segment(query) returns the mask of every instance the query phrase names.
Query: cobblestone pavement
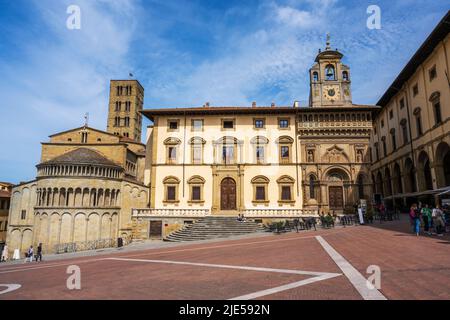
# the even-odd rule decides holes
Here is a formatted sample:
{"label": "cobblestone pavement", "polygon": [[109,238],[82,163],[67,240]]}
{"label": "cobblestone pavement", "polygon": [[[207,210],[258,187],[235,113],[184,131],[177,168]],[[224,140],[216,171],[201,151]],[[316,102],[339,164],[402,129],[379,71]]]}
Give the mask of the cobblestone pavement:
{"label": "cobblestone pavement", "polygon": [[[14,265],[0,265],[0,299],[192,299],[196,300],[241,298],[252,299],[363,299],[364,295],[355,281],[359,276],[369,277],[365,270],[371,265],[378,265],[381,269],[381,284],[380,295],[388,299],[450,299],[450,237],[417,237],[411,234],[407,219],[400,221],[377,223],[371,225],[277,235],[268,234],[229,240],[173,245],[155,244],[150,248],[108,252],[92,256],[73,256],[69,259]],[[81,271],[81,290],[68,290],[66,284],[69,275],[66,268],[71,265],[78,265]],[[334,258],[319,242],[315,236],[321,236],[343,259]],[[10,284],[22,285],[19,289],[2,294]],[[343,262],[348,263],[353,271],[342,267]]]}

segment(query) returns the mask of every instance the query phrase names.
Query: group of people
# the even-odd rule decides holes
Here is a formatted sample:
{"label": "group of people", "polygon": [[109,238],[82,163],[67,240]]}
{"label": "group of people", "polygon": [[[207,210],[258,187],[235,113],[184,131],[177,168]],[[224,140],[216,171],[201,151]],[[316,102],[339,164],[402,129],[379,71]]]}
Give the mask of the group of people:
{"label": "group of people", "polygon": [[241,222],[245,222],[246,221],[246,217],[245,219],[244,214],[238,214],[237,221]]}
{"label": "group of people", "polygon": [[24,263],[28,262],[26,261],[32,262],[34,257],[36,262],[41,261],[42,261],[42,243],[39,243],[38,247],[37,248],[36,255],[34,255],[34,249],[32,245],[30,247],[26,253],[26,257]]}
{"label": "group of people", "polygon": [[436,234],[439,236],[443,236],[446,231],[446,221],[444,213],[439,203],[435,208],[433,208],[427,204],[422,205],[420,202],[418,206],[415,202],[410,208],[409,215],[413,228],[413,232],[418,236],[420,235],[421,227],[422,226],[425,233],[429,235]]}
{"label": "group of people", "polygon": [[[24,263],[29,262],[36,261],[42,261],[42,251],[43,253],[42,247],[43,249],[42,243],[39,243],[38,248],[37,246],[36,255],[32,244],[29,248],[25,253],[25,258]],[[5,245],[2,250],[0,262],[5,262],[9,260],[9,256],[8,247],[9,246]],[[17,257],[13,257],[13,259],[20,259],[18,254],[17,252]]]}

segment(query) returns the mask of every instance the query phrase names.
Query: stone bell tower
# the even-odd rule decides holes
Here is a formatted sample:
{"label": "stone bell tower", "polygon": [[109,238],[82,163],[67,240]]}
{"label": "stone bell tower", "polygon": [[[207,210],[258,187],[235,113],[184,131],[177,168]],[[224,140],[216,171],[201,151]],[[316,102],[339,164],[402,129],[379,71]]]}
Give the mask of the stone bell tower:
{"label": "stone bell tower", "polygon": [[324,51],[319,50],[319,52],[315,59],[315,63],[310,70],[310,107],[327,107],[334,106],[339,107],[352,105],[350,68],[342,63],[343,54],[338,51],[338,49],[332,50],[330,44],[330,37],[327,33],[327,38],[326,47]]}
{"label": "stone bell tower", "polygon": [[142,120],[142,116],[139,111],[143,111],[144,93],[144,89],[138,80],[111,80],[110,85],[110,94],[108,118],[107,129],[108,132],[116,135],[129,138],[137,142],[141,142]]}

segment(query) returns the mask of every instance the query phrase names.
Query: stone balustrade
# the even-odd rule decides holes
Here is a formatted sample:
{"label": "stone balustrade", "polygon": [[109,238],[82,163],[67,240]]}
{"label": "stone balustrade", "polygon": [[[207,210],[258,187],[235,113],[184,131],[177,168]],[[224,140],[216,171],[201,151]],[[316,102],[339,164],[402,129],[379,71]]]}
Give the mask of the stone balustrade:
{"label": "stone balustrade", "polygon": [[293,217],[291,218],[298,217],[312,217],[318,216],[318,211],[310,209],[295,209],[289,208],[285,209],[281,208],[260,208],[258,209],[247,209],[242,212],[245,217],[251,218],[255,217],[262,218],[266,217],[269,218],[275,218],[280,217],[284,218]]}
{"label": "stone balustrade", "polygon": [[[278,208],[259,208],[257,209],[246,209],[241,212],[245,217],[254,218],[260,217],[275,218],[280,217],[284,218],[293,217],[309,217],[318,216],[318,211],[310,209]],[[132,216],[137,218],[154,217],[202,217],[211,215],[211,211],[208,209],[190,209],[132,209]]]}
{"label": "stone balustrade", "polygon": [[132,209],[132,216],[135,217],[191,217],[202,217],[206,216],[211,215],[211,211],[208,209],[180,209]]}

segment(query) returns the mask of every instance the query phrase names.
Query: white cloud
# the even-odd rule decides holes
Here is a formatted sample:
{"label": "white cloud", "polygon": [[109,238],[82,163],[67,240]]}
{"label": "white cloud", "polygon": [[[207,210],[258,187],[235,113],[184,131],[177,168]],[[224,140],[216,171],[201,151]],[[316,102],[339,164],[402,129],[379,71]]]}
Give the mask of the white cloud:
{"label": "white cloud", "polygon": [[[0,125],[5,132],[12,133],[3,145],[6,150],[14,150],[15,157],[11,158],[10,153],[1,153],[0,158],[5,169],[4,174],[15,173],[14,177],[2,176],[3,180],[30,179],[36,175],[34,165],[39,162],[40,142],[47,141],[50,134],[82,125],[84,112],[89,112],[92,126],[102,129],[106,129],[106,120],[110,78],[126,77],[130,68],[127,58],[135,24],[135,1],[131,0],[110,1],[100,0],[77,0],[82,12],[82,30],[67,30],[65,21],[67,17],[66,8],[73,1],[56,2],[49,0],[34,2],[35,12],[40,16],[34,24],[44,36],[34,39],[31,30],[20,30],[21,39],[17,39],[20,43],[23,59],[19,61],[0,61],[0,87],[2,91],[2,112],[4,116],[0,117]],[[22,160],[20,174],[16,170],[17,158]]]}
{"label": "white cloud", "polygon": [[300,10],[290,7],[286,6],[276,7],[276,19],[280,22],[296,27],[307,28],[316,26],[319,22],[312,14],[311,12],[307,11]]}

